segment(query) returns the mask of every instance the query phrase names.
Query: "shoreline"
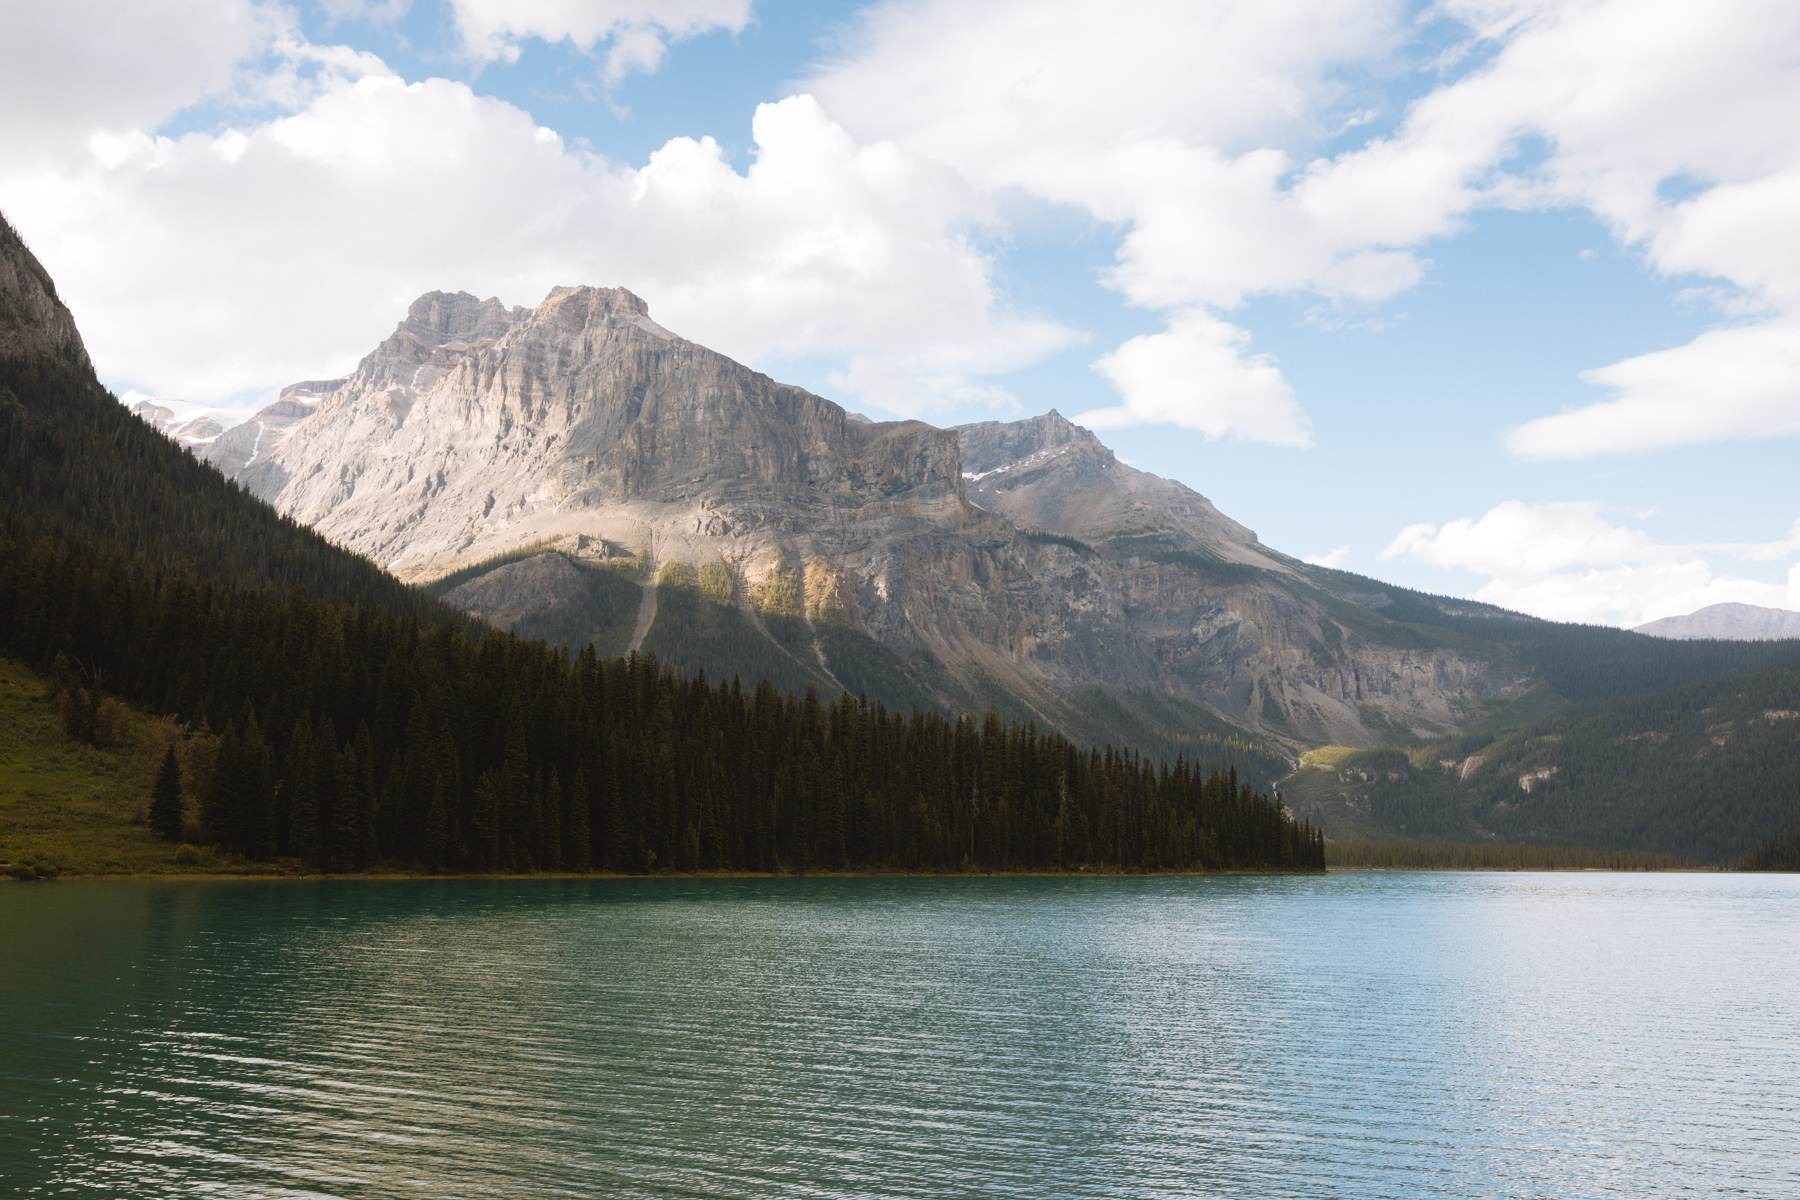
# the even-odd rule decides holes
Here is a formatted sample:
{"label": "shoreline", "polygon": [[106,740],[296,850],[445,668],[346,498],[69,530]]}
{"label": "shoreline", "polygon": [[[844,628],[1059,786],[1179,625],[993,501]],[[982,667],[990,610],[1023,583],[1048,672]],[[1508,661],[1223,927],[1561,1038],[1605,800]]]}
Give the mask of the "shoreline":
{"label": "shoreline", "polygon": [[747,871],[733,870],[638,873],[612,872],[435,872],[385,871],[355,872],[223,871],[64,873],[32,880],[14,879],[0,874],[0,882],[108,881],[273,881],[316,882],[327,881],[414,882],[483,880],[500,881],[771,879],[896,879],[1105,878],[1199,878],[1241,876],[1318,876],[1329,872],[1295,869],[1225,869],[1206,871],[1131,872],[1125,871],[926,871],[888,870],[850,871]]}
{"label": "shoreline", "polygon": [[737,879],[752,880],[805,879],[1197,879],[1231,877],[1315,877],[1380,873],[1525,874],[1706,874],[1791,874],[1796,872],[1741,871],[1731,867],[1688,866],[1653,868],[1556,867],[1361,866],[1327,867],[1324,871],[1237,869],[1153,872],[1101,871],[827,871],[801,872],[715,871],[636,873],[606,872],[422,872],[388,871],[346,873],[265,871],[66,873],[35,879],[14,879],[0,874],[0,883],[109,882],[415,882],[484,880],[498,882],[591,880],[595,881],[657,880],[680,881]]}

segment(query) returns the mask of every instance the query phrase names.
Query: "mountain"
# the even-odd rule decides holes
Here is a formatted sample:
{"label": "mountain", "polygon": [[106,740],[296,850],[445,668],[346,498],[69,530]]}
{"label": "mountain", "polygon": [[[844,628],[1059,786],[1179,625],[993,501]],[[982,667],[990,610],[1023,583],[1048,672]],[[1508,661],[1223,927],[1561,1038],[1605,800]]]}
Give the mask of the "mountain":
{"label": "mountain", "polygon": [[[7,728],[6,755],[67,769],[71,748],[32,736],[49,725],[95,750],[141,720],[114,721],[121,700],[166,715],[162,747],[182,835],[209,843],[208,860],[350,871],[382,866],[478,870],[871,869],[1189,870],[1206,867],[1320,868],[1324,848],[1316,832],[1226,770],[1160,764],[1133,751],[1079,747],[1056,732],[1000,721],[894,711],[844,695],[827,700],[678,676],[651,657],[573,656],[484,627],[280,514],[159,433],[102,389],[47,275],[4,222],[0,228],[0,568],[0,654],[25,665],[20,729]],[[55,836],[117,837],[169,864],[195,860],[132,821],[149,777],[63,812],[50,800],[25,807],[56,822]],[[54,873],[37,828],[26,864],[14,822],[0,822],[0,868]],[[842,438],[865,471],[884,466],[885,436]],[[485,336],[487,315],[427,322],[473,343]],[[445,338],[428,343],[403,378],[421,381]],[[373,363],[363,380],[371,387],[399,386]],[[291,426],[282,445],[309,439],[310,417]],[[817,436],[836,437],[825,412]]]}
{"label": "mountain", "polygon": [[179,420],[172,408],[145,399],[130,406],[130,411],[151,426],[179,445],[196,453],[204,453],[225,431],[225,427],[215,415],[206,414]]}
{"label": "mountain", "polygon": [[320,398],[342,384],[343,380],[304,381],[283,388],[275,401],[262,408],[247,421],[223,431],[198,453],[203,460],[213,464],[226,474],[235,476],[250,468],[277,445],[286,433],[315,410]]}
{"label": "mountain", "polygon": [[608,653],[650,649],[682,668],[960,712],[992,708],[1094,741],[1126,739],[1164,754],[1203,746],[1280,773],[1274,754],[1230,744],[1247,737],[1290,752],[1324,743],[1359,746],[1450,735],[1551,710],[1749,669],[1768,660],[1715,646],[1688,651],[1638,635],[1553,625],[1471,602],[1443,599],[1308,565],[1274,550],[1191,488],[1123,465],[1093,434],[1056,414],[942,430],[917,421],[870,422],[819,396],[777,382],[658,325],[641,298],[617,288],[558,287],[533,309],[442,291],[420,297],[390,335],[343,380],[294,385],[279,406],[217,440],[207,457],[280,510],[466,611],[517,633]]}
{"label": "mountain", "polygon": [[[1193,490],[1123,465],[1091,434],[1057,415],[944,430],[915,421],[869,422],[816,395],[774,381],[657,325],[642,300],[621,289],[561,287],[531,310],[459,293],[429,293],[354,371],[283,430],[229,431],[208,455],[253,492],[342,545],[502,626],[612,651],[654,649],[684,666],[964,711],[990,707],[1099,740],[1127,736],[1166,751],[1241,732],[1295,746],[1329,740],[1373,745],[1393,731],[1445,732],[1533,692],[1541,683],[1505,648],[1453,637],[1423,637],[1336,591],[1336,582],[1269,548]],[[235,465],[221,449],[260,435],[260,453]]]}
{"label": "mountain", "polygon": [[1762,641],[1800,638],[1800,612],[1734,603],[1721,603],[1704,607],[1686,615],[1664,618],[1636,627],[1636,632],[1657,637],[1680,640],[1711,639],[1738,641]]}

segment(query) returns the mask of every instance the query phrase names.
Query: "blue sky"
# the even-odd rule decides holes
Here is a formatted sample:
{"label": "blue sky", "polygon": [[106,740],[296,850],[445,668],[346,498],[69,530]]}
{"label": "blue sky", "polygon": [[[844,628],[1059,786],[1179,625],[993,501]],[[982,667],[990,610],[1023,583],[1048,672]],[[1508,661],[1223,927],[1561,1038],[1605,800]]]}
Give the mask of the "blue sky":
{"label": "blue sky", "polygon": [[[346,370],[426,287],[463,288],[529,305],[553,282],[623,284],[679,331],[868,413],[949,422],[1058,410],[1090,419],[1124,460],[1190,484],[1278,548],[1433,591],[1469,594],[1554,617],[1629,624],[1723,599],[1800,607],[1800,129],[1800,22],[1791,5],[1749,3],[1718,13],[1688,4],[1584,0],[1143,4],[1128,11],[1081,2],[771,4],[742,0],[308,0],[167,0],[131,6],[88,1],[0,21],[0,128],[25,150],[0,172],[0,200],[56,275],[116,389],[242,412],[288,381]],[[32,102],[46,78],[83,97],[50,114]]]}

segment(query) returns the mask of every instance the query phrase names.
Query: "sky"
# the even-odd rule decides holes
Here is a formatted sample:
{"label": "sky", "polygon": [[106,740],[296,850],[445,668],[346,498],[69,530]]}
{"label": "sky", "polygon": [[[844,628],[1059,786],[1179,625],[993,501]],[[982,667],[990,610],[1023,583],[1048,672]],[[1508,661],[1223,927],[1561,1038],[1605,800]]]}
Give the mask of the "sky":
{"label": "sky", "polygon": [[667,328],[872,416],[949,423],[1059,411],[1094,429],[1129,464],[1188,483],[1281,551],[1437,593],[1470,596],[1547,617],[1627,626],[1726,600],[1800,609],[1800,5],[1788,0],[1136,0],[883,0],[824,4],[743,0],[62,0],[0,8],[0,205],[53,274],[109,387],[191,409],[247,414],[287,383],[346,374],[427,289],[464,290],[527,306],[561,283],[630,287]]}

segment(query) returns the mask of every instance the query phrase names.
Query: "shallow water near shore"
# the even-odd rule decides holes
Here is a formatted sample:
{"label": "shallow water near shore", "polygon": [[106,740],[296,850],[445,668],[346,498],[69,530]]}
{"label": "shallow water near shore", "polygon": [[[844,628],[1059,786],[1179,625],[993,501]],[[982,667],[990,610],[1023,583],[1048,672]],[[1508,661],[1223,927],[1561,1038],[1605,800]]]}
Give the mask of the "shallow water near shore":
{"label": "shallow water near shore", "polygon": [[28,1196],[511,1197],[540,1196],[1622,1196],[1800,1192],[1800,876],[1357,872],[1331,876],[1147,878],[489,880],[264,882],[81,881],[0,889],[0,1193]]}

